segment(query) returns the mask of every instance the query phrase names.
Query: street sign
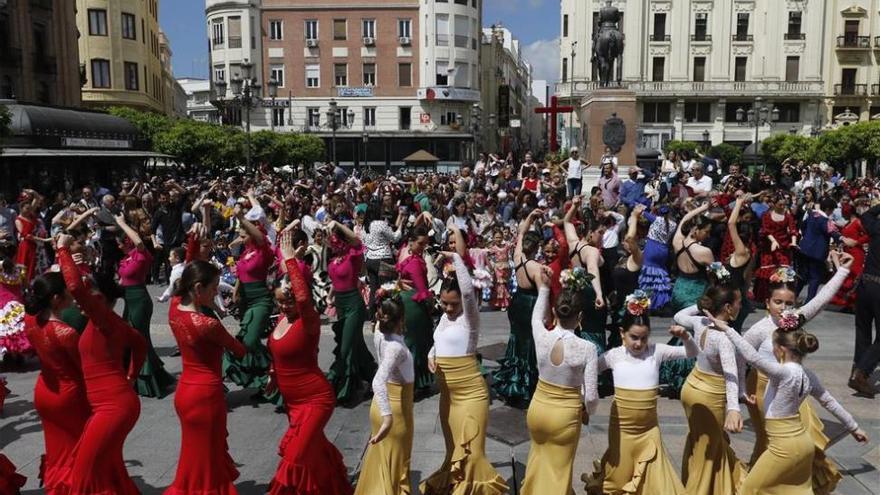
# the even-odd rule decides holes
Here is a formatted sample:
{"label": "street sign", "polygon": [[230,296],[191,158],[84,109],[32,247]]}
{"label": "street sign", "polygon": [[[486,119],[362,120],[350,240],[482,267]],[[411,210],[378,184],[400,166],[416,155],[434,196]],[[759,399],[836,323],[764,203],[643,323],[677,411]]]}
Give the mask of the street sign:
{"label": "street sign", "polygon": [[510,120],[510,127],[513,128],[520,128],[521,126],[521,120],[517,118],[514,118]]}
{"label": "street sign", "polygon": [[373,87],[341,87],[337,89],[337,97],[373,97]]}
{"label": "street sign", "polygon": [[268,108],[288,108],[290,105],[290,101],[287,99],[280,99],[276,100],[266,99],[261,102],[261,106]]}

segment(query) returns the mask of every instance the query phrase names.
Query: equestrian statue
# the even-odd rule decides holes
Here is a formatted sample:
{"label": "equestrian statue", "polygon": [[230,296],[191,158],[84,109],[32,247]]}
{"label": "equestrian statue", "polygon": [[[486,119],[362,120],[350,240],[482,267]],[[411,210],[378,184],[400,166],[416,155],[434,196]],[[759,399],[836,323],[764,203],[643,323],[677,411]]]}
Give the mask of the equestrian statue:
{"label": "equestrian statue", "polygon": [[607,0],[606,5],[599,10],[598,31],[593,33],[593,51],[591,62],[598,64],[598,71],[600,82],[600,87],[608,87],[612,85],[612,80],[616,82],[616,86],[621,86],[622,74],[622,67],[621,58],[624,47],[624,36],[619,27],[621,16],[620,11],[612,5],[612,0]]}

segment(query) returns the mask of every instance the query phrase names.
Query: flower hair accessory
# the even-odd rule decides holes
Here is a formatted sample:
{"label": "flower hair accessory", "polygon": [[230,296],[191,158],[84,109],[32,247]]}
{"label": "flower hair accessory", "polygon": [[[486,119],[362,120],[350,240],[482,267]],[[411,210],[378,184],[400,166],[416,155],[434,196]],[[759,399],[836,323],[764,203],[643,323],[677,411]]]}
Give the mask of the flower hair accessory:
{"label": "flower hair accessory", "polygon": [[784,310],[780,316],[778,325],[780,329],[786,332],[794,331],[800,328],[801,324],[801,315],[797,312],[793,310]]}
{"label": "flower hair accessory", "polygon": [[707,272],[711,273],[717,280],[721,281],[725,281],[729,279],[731,275],[723,263],[716,261],[707,266]]}
{"label": "flower hair accessory", "polygon": [[402,291],[398,283],[394,282],[387,282],[378,289],[376,293],[376,300],[377,304],[389,298],[395,298],[399,297]]}
{"label": "flower hair accessory", "polygon": [[641,290],[636,290],[625,298],[625,307],[627,312],[634,316],[640,316],[646,313],[650,309],[651,305],[650,299],[645,291]]}
{"label": "flower hair accessory", "polygon": [[770,282],[775,283],[790,283],[796,281],[797,275],[794,269],[788,266],[781,266],[775,270],[773,274],[769,278]]}
{"label": "flower hair accessory", "polygon": [[562,270],[560,274],[560,282],[563,289],[575,291],[581,291],[587,288],[593,280],[593,276],[587,272],[584,268],[580,267]]}

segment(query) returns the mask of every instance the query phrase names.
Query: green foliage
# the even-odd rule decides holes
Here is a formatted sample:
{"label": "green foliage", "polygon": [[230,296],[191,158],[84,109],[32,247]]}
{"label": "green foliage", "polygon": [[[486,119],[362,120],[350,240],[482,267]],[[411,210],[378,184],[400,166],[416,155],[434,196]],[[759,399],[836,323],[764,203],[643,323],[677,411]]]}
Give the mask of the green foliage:
{"label": "green foliage", "polygon": [[323,139],[317,136],[310,134],[283,134],[292,141],[292,146],[289,152],[287,164],[296,165],[303,164],[307,166],[322,160],[325,155],[325,145]]}
{"label": "green foliage", "polygon": [[682,151],[688,151],[692,157],[698,148],[698,144],[691,141],[672,140],[668,142],[664,148],[664,153],[667,153],[671,151],[675,151],[676,155],[680,155]]}
{"label": "green foliage", "polygon": [[159,134],[169,129],[174,122],[164,115],[151,112],[144,112],[133,109],[129,107],[116,106],[111,107],[107,110],[109,114],[126,119],[137,127],[147,141],[155,146],[156,139]]}
{"label": "green foliage", "polygon": [[794,135],[786,133],[778,133],[769,137],[762,142],[760,149],[761,156],[768,165],[777,166],[787,159],[811,161],[815,158],[816,150],[816,140],[812,138],[800,135]]}

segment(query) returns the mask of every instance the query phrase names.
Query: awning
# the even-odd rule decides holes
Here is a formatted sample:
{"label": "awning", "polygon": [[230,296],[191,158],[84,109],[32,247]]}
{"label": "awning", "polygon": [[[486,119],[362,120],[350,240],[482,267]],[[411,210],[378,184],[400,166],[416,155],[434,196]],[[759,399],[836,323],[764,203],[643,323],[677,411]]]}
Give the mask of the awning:
{"label": "awning", "polygon": [[125,150],[90,150],[68,149],[25,148],[3,148],[0,152],[0,157],[93,157],[147,158],[175,158],[171,155],[147,151]]}
{"label": "awning", "polygon": [[415,152],[403,159],[404,162],[438,162],[439,158],[433,155],[425,150],[420,150]]}

